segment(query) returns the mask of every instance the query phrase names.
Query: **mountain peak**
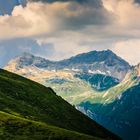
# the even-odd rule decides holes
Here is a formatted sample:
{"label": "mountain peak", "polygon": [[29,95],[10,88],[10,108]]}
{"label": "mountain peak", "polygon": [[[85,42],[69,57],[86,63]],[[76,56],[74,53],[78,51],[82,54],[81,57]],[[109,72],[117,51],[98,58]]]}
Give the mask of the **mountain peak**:
{"label": "mountain peak", "polygon": [[111,54],[115,54],[112,50],[108,49],[104,50],[98,51],[96,52],[102,52]]}
{"label": "mountain peak", "polygon": [[95,51],[97,50],[93,51],[92,51],[85,53],[80,54],[70,58],[71,59],[68,59],[61,61],[63,63],[67,61],[72,62],[70,63],[75,63],[76,65],[76,63],[80,64],[78,63],[85,64],[92,64],[96,62],[101,63],[99,62],[104,62],[107,66],[111,66],[116,65],[118,64],[127,66],[128,68],[130,67],[128,63],[129,62],[127,62],[118,56],[113,52],[111,50]]}
{"label": "mountain peak", "polygon": [[48,60],[39,56],[35,56],[30,53],[26,52],[23,53],[19,56],[16,58],[17,63],[17,67],[32,66],[34,66],[40,68],[44,68],[49,67],[47,66],[53,63],[53,61]]}

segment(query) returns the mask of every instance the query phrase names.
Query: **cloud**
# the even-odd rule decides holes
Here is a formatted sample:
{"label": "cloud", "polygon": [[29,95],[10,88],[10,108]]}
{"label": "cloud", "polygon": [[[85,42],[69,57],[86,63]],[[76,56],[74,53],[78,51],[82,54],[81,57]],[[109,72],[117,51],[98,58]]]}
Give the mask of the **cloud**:
{"label": "cloud", "polygon": [[131,29],[140,29],[140,20],[137,20],[140,15],[140,5],[135,3],[135,1],[133,0],[103,0],[104,4],[105,7],[113,13],[116,17],[115,24],[117,24],[119,26],[124,28],[124,30],[128,28]]}
{"label": "cloud", "polygon": [[140,0],[135,0],[136,3],[140,3]]}
{"label": "cloud", "polygon": [[33,36],[37,35],[41,33],[47,33],[51,31],[51,28],[49,22],[51,20],[48,15],[50,14],[48,12],[47,17],[45,11],[42,10],[47,8],[42,4],[33,3],[35,4],[28,4],[27,7],[23,8],[22,6],[16,6],[13,11],[11,16],[7,15],[3,16],[0,16],[0,29],[2,34],[0,34],[0,38],[4,39],[7,38],[26,37]]}
{"label": "cloud", "polygon": [[77,2],[82,4],[86,4],[91,3],[89,4],[93,3],[91,4],[97,7],[103,6],[102,5],[102,1],[100,0],[28,0],[26,1],[33,2],[41,2],[48,3],[61,2]]}
{"label": "cloud", "polygon": [[46,35],[55,34],[55,32],[66,30],[77,30],[83,28],[84,28],[89,25],[102,25],[106,24],[110,22],[110,17],[108,17],[108,13],[99,2],[92,1],[88,1],[88,3],[84,5],[74,1],[72,2],[65,2],[45,3],[38,2],[36,3],[31,3],[29,2],[26,7],[18,6],[15,7],[13,11],[11,16],[7,15],[3,16],[0,16],[0,29],[2,34],[0,34],[0,38],[3,39],[7,38],[26,37],[41,35],[45,34]]}
{"label": "cloud", "polygon": [[79,0],[71,0],[73,1],[66,0],[62,0],[58,1],[52,0],[54,1],[48,1],[44,3],[40,2],[28,2],[26,7],[16,6],[13,11],[11,16],[6,15],[4,16],[0,16],[0,31],[1,29],[0,39],[23,37],[47,36],[55,36],[56,34],[60,34],[64,31],[65,32],[67,31],[80,32],[90,36],[108,38],[128,37],[135,38],[140,36],[140,20],[137,20],[138,17],[140,17],[140,5],[133,0],[93,0],[84,0],[80,3]]}
{"label": "cloud", "polygon": [[[50,43],[51,42],[53,43],[54,51],[55,49],[54,54],[52,54],[49,58],[49,59],[54,60],[61,60],[67,58],[68,58],[75,55],[83,52],[87,52],[93,49],[94,48],[92,48],[88,45],[85,44],[83,45],[80,44],[82,39],[83,40],[86,39],[86,40],[90,40],[89,37],[84,36],[84,35],[77,32],[78,33],[70,32],[71,31],[67,32],[68,34],[68,36],[66,36],[66,33],[61,34],[61,37],[44,38],[38,38],[36,39],[38,43],[39,44],[41,45]],[[72,37],[73,35],[74,37],[74,38]]]}
{"label": "cloud", "polygon": [[113,48],[112,50],[117,54],[126,60],[131,64],[136,65],[139,63],[140,63],[140,39],[133,39],[135,40],[130,40],[122,41],[115,43]]}

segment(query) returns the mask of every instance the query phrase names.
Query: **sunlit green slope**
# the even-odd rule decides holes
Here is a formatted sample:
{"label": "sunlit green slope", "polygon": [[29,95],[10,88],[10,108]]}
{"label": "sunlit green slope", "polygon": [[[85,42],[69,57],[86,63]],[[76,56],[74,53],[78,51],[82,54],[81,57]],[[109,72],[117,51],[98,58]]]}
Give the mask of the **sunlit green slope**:
{"label": "sunlit green slope", "polygon": [[42,139],[48,140],[46,139],[53,140],[59,139],[76,140],[100,140],[102,139],[90,136],[72,131],[70,131],[60,128],[52,126],[46,124],[41,122],[33,121],[19,117],[3,112],[0,111],[0,138],[6,140],[28,140],[26,139],[33,140],[44,140]]}

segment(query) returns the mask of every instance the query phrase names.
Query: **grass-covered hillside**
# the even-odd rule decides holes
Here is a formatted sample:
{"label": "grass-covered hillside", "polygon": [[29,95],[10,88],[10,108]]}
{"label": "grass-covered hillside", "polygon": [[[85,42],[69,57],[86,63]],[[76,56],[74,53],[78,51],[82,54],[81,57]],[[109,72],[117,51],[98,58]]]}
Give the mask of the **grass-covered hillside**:
{"label": "grass-covered hillside", "polygon": [[[24,139],[37,139],[41,140],[46,139],[76,139],[79,137],[78,139],[97,139],[94,137],[106,139],[112,139],[114,140],[119,138],[114,135],[78,111],[72,106],[61,98],[55,94],[51,88],[47,88],[39,84],[34,82],[12,73],[0,69],[0,128],[0,137],[6,139],[19,139],[17,140]],[[78,133],[84,133],[95,137],[86,136]],[[76,132],[70,132],[72,131],[78,131]]]}
{"label": "grass-covered hillside", "polygon": [[70,131],[60,128],[48,125],[47,124],[35,121],[33,121],[12,115],[4,112],[0,112],[0,138],[4,140],[49,140],[60,140],[58,139],[67,140],[100,140],[102,139],[98,138],[83,134],[72,131]]}

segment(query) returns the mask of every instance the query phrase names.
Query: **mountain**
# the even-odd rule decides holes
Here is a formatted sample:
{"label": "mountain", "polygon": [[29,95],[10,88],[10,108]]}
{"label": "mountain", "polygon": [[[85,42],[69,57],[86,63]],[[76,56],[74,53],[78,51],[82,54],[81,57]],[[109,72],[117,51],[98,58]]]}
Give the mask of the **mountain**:
{"label": "mountain", "polygon": [[[54,79],[56,78],[56,81],[59,77],[59,79],[63,78],[63,80],[67,81],[67,78],[58,75],[57,73],[57,77],[55,77],[51,74],[53,76],[48,78],[49,72],[51,73],[61,72],[65,75],[72,75],[73,77],[73,81],[77,81],[77,79],[81,79],[81,81],[85,81],[88,86],[94,90],[101,91],[106,90],[118,84],[125,76],[127,72],[131,67],[128,63],[116,55],[111,51],[110,50],[107,50],[103,51],[93,51],[86,53],[80,54],[78,55],[65,60],[59,61],[53,61],[47,60],[43,58],[32,55],[28,53],[24,53],[21,55],[12,60],[6,65],[5,69],[9,70],[9,71],[17,73],[24,76],[28,78],[31,78],[36,81],[47,86],[51,79],[51,85],[52,83],[52,78],[54,82]],[[47,74],[44,75],[47,77],[43,77],[38,73],[42,73],[42,71],[46,71]],[[67,90],[57,90],[57,88],[56,87],[56,92],[61,94],[61,91],[63,92]],[[59,84],[53,83],[52,87],[55,87]],[[58,85],[63,87],[65,87],[60,84]],[[41,76],[39,79],[39,75]],[[60,88],[63,89],[65,88]]]}
{"label": "mountain", "polygon": [[86,53],[80,54],[69,59],[64,60],[59,62],[58,65],[58,69],[67,68],[72,69],[76,69],[78,71],[82,72],[86,72],[90,73],[95,74],[97,73],[106,75],[110,76],[115,77],[121,80],[125,75],[130,68],[129,64],[125,61],[119,57],[111,51],[110,50],[106,50],[104,51],[93,51]]}
{"label": "mountain", "polygon": [[[122,80],[127,72],[130,68],[130,65],[124,60],[119,57],[111,51],[110,50],[107,50],[103,51],[93,51],[86,53],[80,54],[78,55],[65,60],[59,61],[53,61],[47,60],[43,58],[34,56],[28,53],[24,53],[20,56],[15,59],[14,62],[16,66],[16,68],[21,68],[29,66],[34,66],[41,69],[50,70],[63,70],[67,71],[87,73],[94,74],[100,74],[110,76],[120,80]],[[9,67],[11,66],[9,65],[13,65],[13,61],[8,63]]]}
{"label": "mountain", "polygon": [[[87,99],[81,103],[76,107],[91,118],[95,120],[99,123],[101,124],[108,129],[117,134],[125,140],[139,140],[140,136],[139,132],[140,128],[139,117],[140,119],[140,101],[139,103],[140,97],[140,64],[131,69],[126,76],[122,82],[116,86],[111,88],[102,94],[98,95],[100,94],[93,95],[88,99]],[[93,96],[94,98],[91,97]]]}
{"label": "mountain", "polygon": [[[110,139],[114,140],[119,138],[108,131],[75,109],[75,108],[58,96],[55,93],[51,88],[47,88],[37,83],[12,73],[8,72],[4,70],[0,70],[0,132],[1,138],[7,139],[11,137],[11,139],[30,139],[28,138],[35,139],[45,139],[49,136],[50,139],[79,139]],[[86,135],[79,133],[84,133],[88,135]],[[91,134],[93,136],[87,136]]]}

